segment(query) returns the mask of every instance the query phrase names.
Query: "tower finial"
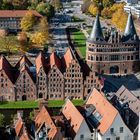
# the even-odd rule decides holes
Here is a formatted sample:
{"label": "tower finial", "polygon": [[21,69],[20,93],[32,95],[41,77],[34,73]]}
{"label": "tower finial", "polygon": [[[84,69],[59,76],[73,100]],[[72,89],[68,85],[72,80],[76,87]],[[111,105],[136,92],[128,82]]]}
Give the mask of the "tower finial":
{"label": "tower finial", "polygon": [[91,33],[88,40],[91,41],[104,41],[104,39],[101,27],[100,23],[99,14],[100,13],[98,13],[95,20]]}
{"label": "tower finial", "polygon": [[134,36],[137,36],[136,30],[134,24],[131,12],[131,9],[128,16],[128,18],[126,26],[124,33],[124,38],[128,39],[128,40],[132,38],[134,38]]}

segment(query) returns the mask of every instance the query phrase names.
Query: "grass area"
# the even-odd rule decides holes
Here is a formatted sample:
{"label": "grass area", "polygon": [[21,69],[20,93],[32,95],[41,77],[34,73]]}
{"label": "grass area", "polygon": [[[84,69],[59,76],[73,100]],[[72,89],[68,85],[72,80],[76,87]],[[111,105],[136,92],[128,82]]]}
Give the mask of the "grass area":
{"label": "grass area", "polygon": [[[18,101],[16,102],[0,102],[0,109],[31,109],[38,108],[39,106],[39,101]],[[64,105],[65,101],[63,100],[49,100],[48,103],[48,107],[62,107]],[[74,100],[72,101],[75,106],[78,106],[83,105],[84,101],[85,100]]]}
{"label": "grass area", "polygon": [[84,22],[86,20],[82,19],[81,19],[78,17],[73,16],[72,19],[73,22]]}
{"label": "grass area", "polygon": [[71,35],[72,33],[72,38],[77,48],[80,52],[82,57],[85,58],[86,56],[86,38],[82,32],[80,30],[76,29],[74,30],[72,30]]}
{"label": "grass area", "polygon": [[[63,100],[49,100],[48,102],[48,106],[51,107],[62,107],[65,103],[65,101]],[[84,100],[74,100],[72,101],[75,106],[79,106],[84,104]]]}
{"label": "grass area", "polygon": [[24,109],[29,108],[38,108],[39,102],[37,101],[18,101],[16,102],[0,102],[0,109],[17,109],[15,108],[19,109],[23,109],[24,107]]}

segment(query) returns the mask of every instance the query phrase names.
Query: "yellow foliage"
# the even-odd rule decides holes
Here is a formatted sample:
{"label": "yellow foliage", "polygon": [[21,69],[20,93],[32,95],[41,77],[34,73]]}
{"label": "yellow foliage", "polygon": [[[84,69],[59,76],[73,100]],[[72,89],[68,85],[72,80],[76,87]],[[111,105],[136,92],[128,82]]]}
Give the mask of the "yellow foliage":
{"label": "yellow foliage", "polygon": [[31,38],[32,42],[38,45],[44,45],[47,41],[46,35],[42,32],[35,32],[37,33],[33,34]]}
{"label": "yellow foliage", "polygon": [[93,4],[91,4],[88,9],[89,12],[94,16],[96,16],[98,12],[98,8]]}
{"label": "yellow foliage", "polygon": [[112,16],[112,23],[118,28],[122,31],[124,31],[126,25],[127,19],[127,15],[124,11],[123,9],[120,9],[116,11]]}
{"label": "yellow foliage", "polygon": [[27,31],[31,29],[32,29],[33,26],[35,22],[35,17],[31,11],[27,12],[25,16],[22,18],[21,23],[21,28],[23,31]]}
{"label": "yellow foliage", "polygon": [[106,8],[104,8],[101,13],[102,17],[107,18],[111,18],[112,16],[112,12],[110,8],[108,7]]}
{"label": "yellow foliage", "polygon": [[110,6],[110,9],[113,13],[119,10],[119,9],[123,9],[125,4],[126,3],[118,3],[114,4],[111,8]]}

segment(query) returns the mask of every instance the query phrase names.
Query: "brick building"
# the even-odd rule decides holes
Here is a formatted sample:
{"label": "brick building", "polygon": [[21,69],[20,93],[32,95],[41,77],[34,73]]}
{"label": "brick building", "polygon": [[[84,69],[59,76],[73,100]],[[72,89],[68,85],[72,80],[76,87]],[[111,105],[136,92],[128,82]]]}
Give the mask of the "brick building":
{"label": "brick building", "polygon": [[[0,28],[3,29],[9,29],[11,31],[16,31],[20,30],[20,24],[21,20],[26,14],[29,10],[0,10]],[[40,15],[37,11],[33,10],[30,10],[30,12],[34,15],[36,19],[38,19],[42,17],[42,15]]]}
{"label": "brick building", "polygon": [[[3,75],[3,79],[1,76],[0,80],[1,78],[0,85],[4,87],[0,89],[0,100],[14,101],[15,100],[34,100],[40,98],[51,100],[58,99],[64,99],[68,97],[72,99],[81,99],[85,98],[92,88],[95,87],[99,89],[100,90],[101,88],[100,79],[96,76],[94,72],[93,73],[85,63],[84,67],[79,61],[74,51],[70,48],[68,48],[66,52],[62,58],[58,57],[54,51],[49,57],[45,57],[45,56],[41,51],[35,59],[35,65],[31,63],[29,59],[25,56],[21,57],[21,58],[17,63],[15,66],[11,66],[4,56],[1,56],[0,63],[0,73],[4,74]],[[9,90],[6,93],[5,90]]]}
{"label": "brick building", "polygon": [[23,56],[16,65],[15,67],[17,68],[16,76],[17,78],[15,82],[15,86],[16,92],[15,91],[16,96],[16,100],[35,100],[37,98],[36,93],[36,91],[35,78],[34,78],[32,73],[31,73],[30,69],[33,65],[28,59],[26,56]]}
{"label": "brick building", "polygon": [[119,32],[111,30],[112,31],[107,31],[106,35],[103,35],[100,23],[99,16],[100,15],[97,15],[92,31],[87,41],[86,59],[89,66],[95,71],[99,73],[112,74],[129,74],[134,73],[140,70],[140,64],[139,66],[140,58],[139,54],[140,52],[139,45],[140,43],[134,25],[131,13],[130,13],[128,17],[128,19],[124,34],[122,36]]}

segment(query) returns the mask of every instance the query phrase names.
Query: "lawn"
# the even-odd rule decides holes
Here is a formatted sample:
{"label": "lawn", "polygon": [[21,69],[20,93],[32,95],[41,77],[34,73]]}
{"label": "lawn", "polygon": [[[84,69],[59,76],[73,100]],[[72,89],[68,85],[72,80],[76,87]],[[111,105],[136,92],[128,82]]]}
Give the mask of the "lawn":
{"label": "lawn", "polygon": [[38,108],[38,103],[40,102],[36,101],[18,101],[16,102],[0,102],[0,109],[22,109],[25,108],[23,109],[30,108]]}
{"label": "lawn", "polygon": [[[65,100],[49,100],[48,102],[48,106],[51,107],[61,107],[65,104]],[[74,100],[72,101],[75,106],[79,106],[84,104],[84,100]]]}
{"label": "lawn", "polygon": [[71,36],[72,34],[72,39],[74,42],[78,50],[80,51],[81,57],[85,58],[86,56],[86,38],[83,33],[79,30],[78,29],[74,29],[73,31],[72,29]]}
{"label": "lawn", "polygon": [[[0,102],[0,109],[31,109],[38,108],[39,106],[39,101],[18,101],[16,102]],[[66,100],[49,100],[48,103],[48,107],[62,107],[64,105],[65,101]],[[72,101],[76,107],[77,106],[83,105],[84,101],[85,100],[74,100]]]}

